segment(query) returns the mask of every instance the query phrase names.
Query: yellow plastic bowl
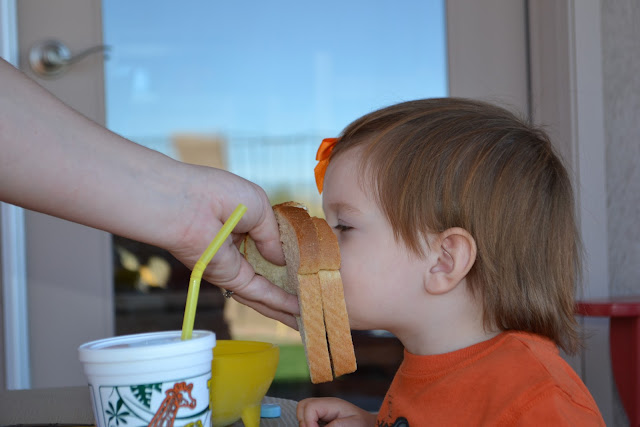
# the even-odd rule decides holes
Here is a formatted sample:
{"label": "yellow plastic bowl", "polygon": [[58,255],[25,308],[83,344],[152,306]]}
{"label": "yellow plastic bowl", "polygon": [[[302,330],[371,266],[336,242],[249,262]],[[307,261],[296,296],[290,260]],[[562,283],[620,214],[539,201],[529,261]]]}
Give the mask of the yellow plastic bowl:
{"label": "yellow plastic bowl", "polygon": [[276,371],[279,359],[279,347],[270,343],[254,341],[226,340],[218,340],[213,351],[214,355],[212,363],[212,377],[210,389],[210,400],[212,412],[212,427],[218,427],[227,426],[242,418],[245,427],[258,427],[260,423],[260,416],[261,402],[272,382]]}

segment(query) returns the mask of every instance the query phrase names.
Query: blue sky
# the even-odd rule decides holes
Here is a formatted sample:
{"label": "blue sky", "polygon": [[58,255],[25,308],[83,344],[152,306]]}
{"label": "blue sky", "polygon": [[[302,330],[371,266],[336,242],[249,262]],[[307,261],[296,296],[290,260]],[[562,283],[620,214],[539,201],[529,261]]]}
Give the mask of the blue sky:
{"label": "blue sky", "polygon": [[446,57],[443,1],[417,0],[391,1],[380,0],[296,1],[152,1],[108,0],[103,2],[105,42],[112,46],[107,72],[108,121],[111,128],[129,136],[145,136],[177,131],[223,132],[257,135],[285,135],[315,132],[336,133],[355,118],[382,105],[419,97],[446,95]]}
{"label": "blue sky", "polygon": [[[257,182],[266,172],[257,171],[264,166],[261,153],[246,162],[232,151],[250,137],[300,137],[298,144],[282,148],[288,159],[304,158],[299,173],[310,179],[318,138],[337,135],[349,122],[376,108],[401,101],[424,97],[447,96],[447,81],[444,0],[326,0],[322,1],[266,0],[244,1],[194,0],[183,2],[151,0],[104,0],[103,5],[104,37],[111,50],[106,65],[107,126],[119,134],[172,155],[169,135],[182,132],[225,135],[229,142],[231,170]],[[297,160],[288,160],[287,168],[274,168],[268,173],[274,181],[292,179],[291,162]]]}

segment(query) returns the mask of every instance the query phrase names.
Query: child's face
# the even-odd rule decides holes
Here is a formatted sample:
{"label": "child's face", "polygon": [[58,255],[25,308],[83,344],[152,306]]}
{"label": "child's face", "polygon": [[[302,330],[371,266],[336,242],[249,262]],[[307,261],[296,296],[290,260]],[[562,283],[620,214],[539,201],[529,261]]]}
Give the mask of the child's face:
{"label": "child's face", "polygon": [[341,273],[351,326],[355,329],[384,329],[395,332],[415,324],[415,316],[411,315],[412,307],[424,291],[423,286],[425,262],[412,253],[401,243],[396,241],[390,224],[372,196],[360,184],[358,178],[360,147],[346,151],[331,161],[325,175],[323,198],[323,207],[327,221],[337,235],[341,253]]}

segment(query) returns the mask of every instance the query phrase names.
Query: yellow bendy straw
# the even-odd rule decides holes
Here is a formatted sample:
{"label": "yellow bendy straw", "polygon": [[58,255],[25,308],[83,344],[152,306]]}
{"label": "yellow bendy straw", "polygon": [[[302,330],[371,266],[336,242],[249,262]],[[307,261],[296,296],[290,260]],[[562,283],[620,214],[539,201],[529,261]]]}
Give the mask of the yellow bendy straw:
{"label": "yellow bendy straw", "polygon": [[240,220],[248,208],[242,204],[239,204],[224,224],[195,265],[191,274],[183,322],[181,339],[186,340],[191,339],[193,330],[195,314],[198,299],[200,284],[203,272],[216,253]]}

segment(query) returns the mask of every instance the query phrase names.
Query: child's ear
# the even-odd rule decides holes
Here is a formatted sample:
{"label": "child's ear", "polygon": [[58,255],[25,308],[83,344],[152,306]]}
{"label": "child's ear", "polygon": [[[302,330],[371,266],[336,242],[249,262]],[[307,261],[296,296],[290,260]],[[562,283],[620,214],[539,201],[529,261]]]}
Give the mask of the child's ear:
{"label": "child's ear", "polygon": [[427,291],[432,294],[443,294],[455,288],[465,277],[475,262],[477,250],[475,241],[469,232],[462,228],[455,227],[447,230],[437,235],[431,245],[431,252],[428,278],[425,276],[425,287]]}

